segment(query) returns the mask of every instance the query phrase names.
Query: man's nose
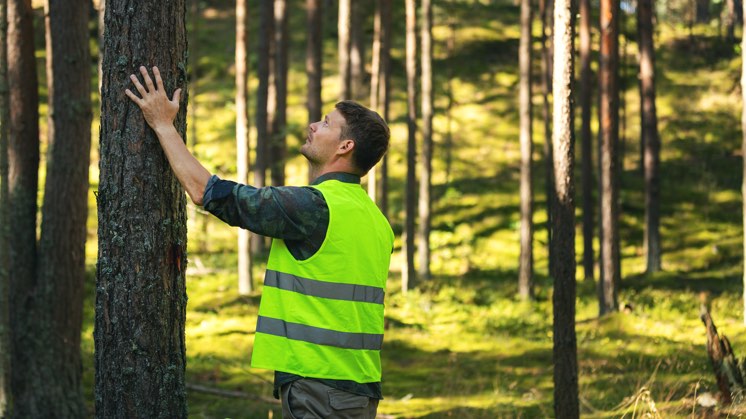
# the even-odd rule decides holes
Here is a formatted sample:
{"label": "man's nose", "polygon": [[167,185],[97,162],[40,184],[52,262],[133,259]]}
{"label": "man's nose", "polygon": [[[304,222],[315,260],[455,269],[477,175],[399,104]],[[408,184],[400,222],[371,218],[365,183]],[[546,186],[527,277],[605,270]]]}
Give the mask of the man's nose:
{"label": "man's nose", "polygon": [[309,124],[309,129],[313,132],[317,131],[316,130],[317,124],[320,122],[316,122]]}

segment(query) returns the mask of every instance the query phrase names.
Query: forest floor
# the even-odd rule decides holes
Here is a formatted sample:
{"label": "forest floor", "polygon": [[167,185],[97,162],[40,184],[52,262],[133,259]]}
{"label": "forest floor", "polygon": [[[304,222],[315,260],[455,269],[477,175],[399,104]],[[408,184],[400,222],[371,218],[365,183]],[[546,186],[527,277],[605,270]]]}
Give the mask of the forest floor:
{"label": "forest floor", "polygon": [[[405,295],[400,292],[401,257],[397,241],[386,300],[386,336],[383,352],[383,399],[378,412],[384,417],[540,418],[553,416],[552,315],[552,281],[547,275],[543,143],[540,84],[534,88],[535,196],[535,256],[536,302],[522,302],[516,298],[519,244],[518,143],[518,8],[506,0],[495,2],[439,1],[435,9],[435,154],[432,280]],[[577,333],[581,413],[583,417],[741,417],[746,408],[702,407],[695,400],[717,390],[705,349],[705,330],[699,318],[700,301],[708,300],[718,329],[730,338],[737,355],[746,356],[746,337],[742,317],[742,263],[739,47],[720,40],[715,29],[699,27],[690,38],[684,29],[663,25],[656,38],[659,125],[662,139],[662,206],[663,272],[646,277],[642,254],[643,182],[639,169],[639,125],[634,17],[627,14],[623,41],[624,157],[621,200],[622,278],[619,300],[628,310],[599,319],[596,286],[578,267]],[[246,400],[189,391],[189,413],[194,418],[254,418],[282,416],[278,405],[270,403],[272,372],[249,369],[260,290],[245,298],[237,294],[235,231],[199,212],[190,222],[187,326],[187,382],[250,395]],[[232,48],[235,24],[230,2],[205,1],[197,32],[197,154],[211,171],[227,178],[235,176]],[[394,21],[391,174],[391,213],[395,231],[402,230],[402,200],[406,145],[403,12],[397,10]],[[291,54],[288,140],[290,156],[296,156],[306,122],[304,57],[305,14],[298,0],[291,9]],[[91,192],[88,252],[89,273],[83,336],[84,382],[87,399],[93,407],[93,322],[96,233],[95,201]],[[336,14],[330,12],[326,24],[324,99],[327,111],[334,105],[336,93]],[[301,157],[288,161],[288,183],[303,184],[306,174]],[[577,187],[577,261],[582,261],[581,196]],[[448,147],[448,84],[453,91],[451,147]],[[95,191],[98,179],[95,139],[90,180]],[[255,284],[261,283],[264,260],[254,261]],[[455,51],[449,56],[444,45],[454,26]],[[538,74],[539,41],[534,46]]]}

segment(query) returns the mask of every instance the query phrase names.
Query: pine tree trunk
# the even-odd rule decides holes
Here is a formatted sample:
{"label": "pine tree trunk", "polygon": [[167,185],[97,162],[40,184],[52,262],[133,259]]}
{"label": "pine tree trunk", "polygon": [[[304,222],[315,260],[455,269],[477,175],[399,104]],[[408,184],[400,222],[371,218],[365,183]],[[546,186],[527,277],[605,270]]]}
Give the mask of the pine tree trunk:
{"label": "pine tree trunk", "polygon": [[106,5],[106,0],[99,0],[97,13],[97,24],[98,46],[97,67],[98,85],[99,97],[100,95],[102,75],[102,67],[104,39],[104,21]]}
{"label": "pine tree trunk", "polygon": [[[741,46],[742,56],[742,73],[741,77],[742,97],[742,156],[743,160],[742,169],[742,195],[743,207],[742,211],[743,223],[744,270],[743,275],[743,316],[745,326],[746,324],[746,36],[742,36]],[[746,33],[746,1],[742,1],[744,14],[744,29],[743,33]]]}
{"label": "pine tree trunk", "polygon": [[9,163],[9,189],[10,217],[13,221],[10,225],[10,236],[14,238],[10,252],[10,320],[13,333],[11,361],[11,382],[14,418],[39,417],[34,398],[40,380],[35,374],[37,362],[35,357],[37,329],[34,325],[32,314],[28,309],[36,281],[37,252],[36,231],[38,177],[39,164],[38,87],[33,28],[33,13],[30,0],[8,0],[8,75],[10,110],[8,153]]}
{"label": "pine tree trunk", "polygon": [[[256,143],[253,186],[260,188],[267,185],[266,176],[268,164],[270,135],[269,102],[269,92],[271,77],[271,47],[274,37],[274,9],[272,1],[260,1],[259,6],[259,20],[257,42],[257,72],[258,84],[256,96],[256,111],[255,122],[257,135]],[[264,237],[257,235],[252,235],[252,250],[256,255],[265,251],[265,242]]]}
{"label": "pine tree trunk", "polygon": [[592,77],[591,62],[591,7],[590,0],[580,0],[580,55],[581,67],[580,74],[581,90],[580,95],[581,113],[582,182],[583,210],[583,263],[585,280],[594,280],[594,253],[593,244],[594,224],[593,173],[591,118]]}
{"label": "pine tree trunk", "polygon": [[351,65],[350,61],[351,35],[351,14],[352,0],[339,0],[338,25],[338,50],[340,85],[339,100],[351,99]]}
{"label": "pine tree trunk", "polygon": [[414,264],[415,228],[416,182],[416,132],[417,128],[416,121],[416,82],[417,78],[416,57],[416,9],[415,0],[406,0],[406,66],[407,88],[407,123],[408,127],[407,160],[405,211],[405,228],[403,242],[403,251],[405,256],[404,267],[402,271],[402,287],[403,293],[414,287],[416,281]]}
{"label": "pine tree trunk", "polygon": [[418,245],[419,261],[418,278],[422,281],[430,280],[430,259],[431,203],[433,143],[432,134],[433,107],[432,86],[432,9],[431,0],[422,0],[421,7],[422,14],[421,31],[421,85],[422,93],[421,97],[422,119],[422,154],[420,165],[419,194],[418,198],[419,204]]}
{"label": "pine tree trunk", "polygon": [[735,0],[725,0],[725,11],[724,9],[725,16],[726,36],[726,40],[731,43],[735,42],[735,27],[736,21],[735,4]]}
{"label": "pine tree trunk", "polygon": [[[392,5],[392,0],[381,0],[381,56],[379,90],[379,96],[378,103],[382,110],[382,116],[385,121],[389,121],[390,89],[391,67],[391,58],[390,54],[391,48]],[[383,156],[380,166],[380,172],[378,186],[379,205],[384,216],[388,217],[388,153]]]}
{"label": "pine tree trunk", "polygon": [[[121,92],[132,86],[128,76],[135,73],[140,65],[159,66],[169,98],[177,87],[187,89],[186,60],[185,0],[166,1],[148,0],[137,3],[109,0],[106,16],[106,44],[103,68],[101,138],[100,187],[98,196],[99,256],[97,270],[95,340],[95,411],[98,418],[120,417],[187,418],[184,375],[186,362],[184,328],[187,295],[185,288],[186,246],[185,195],[169,165],[154,133],[146,124],[139,109]],[[185,133],[186,105],[182,105],[174,123],[182,138]]]}
{"label": "pine tree trunk", "polygon": [[271,178],[273,186],[281,186],[285,184],[286,137],[287,123],[287,86],[288,64],[288,45],[289,39],[287,25],[287,5],[286,0],[274,0],[274,62],[275,110],[272,120],[272,130],[270,151],[271,169]]}
{"label": "pine tree trunk", "polygon": [[638,0],[638,40],[640,52],[640,74],[642,134],[645,145],[645,230],[644,245],[648,273],[656,272],[661,269],[661,250],[659,226],[660,222],[660,191],[659,184],[660,140],[657,125],[657,119],[655,99],[655,68],[653,36],[652,7],[652,0]]}
{"label": "pine tree trunk", "polygon": [[601,252],[602,280],[600,281],[599,304],[601,315],[618,310],[617,291],[620,276],[619,263],[618,204],[618,135],[619,119],[618,64],[618,34],[619,4],[618,0],[602,0],[600,13],[601,41],[599,73],[600,94],[599,123],[601,146],[600,161],[601,185]]}
{"label": "pine tree trunk", "polygon": [[10,353],[11,347],[9,297],[10,232],[9,221],[10,206],[9,199],[8,129],[10,115],[9,105],[7,69],[8,69],[7,52],[7,0],[0,0],[0,417],[10,417],[11,390]]}
{"label": "pine tree trunk", "polygon": [[519,50],[520,91],[519,96],[521,165],[520,186],[521,211],[520,250],[518,292],[521,299],[529,299],[533,297],[533,198],[532,175],[532,154],[533,150],[532,137],[531,71],[531,37],[532,13],[530,0],[521,0],[521,34]]}
{"label": "pine tree trunk", "polygon": [[[380,114],[381,112],[379,100],[381,85],[381,30],[382,0],[377,0],[374,18],[374,30],[372,51],[371,68],[370,103],[370,108]],[[367,188],[368,194],[372,201],[377,203],[380,208],[380,203],[377,198],[378,192],[377,166],[373,166],[369,171],[367,177]]]}
{"label": "pine tree trunk", "polygon": [[573,43],[574,37],[574,21],[571,0],[555,0],[554,15],[554,43],[555,49],[553,79],[553,128],[554,173],[556,196],[553,221],[553,242],[555,262],[553,301],[554,319],[553,325],[554,397],[554,412],[556,418],[579,418],[577,348],[575,326],[575,308],[576,290],[574,172],[573,93],[574,59]]}
{"label": "pine tree trunk", "polygon": [[552,140],[551,119],[549,96],[552,89],[552,65],[551,54],[552,42],[551,38],[552,28],[552,0],[540,0],[539,4],[542,21],[542,38],[541,43],[542,59],[541,63],[543,104],[542,111],[544,123],[545,188],[547,221],[546,225],[547,231],[549,270],[550,277],[554,277],[554,262],[552,240],[552,220],[555,197]]}
{"label": "pine tree trunk", "polygon": [[308,120],[309,124],[321,120],[322,110],[322,99],[321,95],[323,70],[322,53],[323,48],[322,29],[323,0],[306,0],[307,18],[306,70],[308,82],[307,99]]}
{"label": "pine tree trunk", "polygon": [[36,284],[32,299],[28,305],[38,329],[34,355],[36,367],[33,371],[37,390],[34,396],[39,417],[79,418],[85,415],[81,383],[81,366],[80,346],[83,310],[83,293],[85,274],[85,252],[90,144],[91,107],[90,98],[90,53],[88,49],[88,15],[90,4],[84,0],[47,0],[45,7],[47,73],[49,104],[47,165]]}
{"label": "pine tree trunk", "polygon": [[[248,103],[248,90],[247,86],[248,76],[247,32],[248,18],[246,7],[246,0],[236,0],[236,45],[235,56],[236,108],[236,139],[237,161],[237,182],[244,184],[249,184],[249,126]],[[238,289],[240,295],[249,295],[253,289],[252,282],[252,264],[250,244],[250,234],[248,230],[238,228]]]}
{"label": "pine tree trunk", "polygon": [[364,81],[366,75],[365,66],[365,19],[364,12],[365,2],[351,2],[350,53],[350,75],[351,95],[357,100],[362,100],[366,95]]}

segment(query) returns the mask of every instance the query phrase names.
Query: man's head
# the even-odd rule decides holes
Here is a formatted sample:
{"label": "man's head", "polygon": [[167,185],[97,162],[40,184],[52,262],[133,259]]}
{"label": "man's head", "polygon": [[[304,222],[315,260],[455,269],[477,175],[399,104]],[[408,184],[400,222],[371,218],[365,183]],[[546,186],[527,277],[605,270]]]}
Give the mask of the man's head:
{"label": "man's head", "polygon": [[360,175],[366,174],[382,157],[388,149],[390,134],[388,126],[378,114],[353,101],[343,101],[335,104],[335,110],[320,121],[310,125],[307,141],[301,148],[301,152],[316,168],[321,169],[329,163],[335,163],[340,160],[335,157],[341,157],[351,165],[351,170]]}

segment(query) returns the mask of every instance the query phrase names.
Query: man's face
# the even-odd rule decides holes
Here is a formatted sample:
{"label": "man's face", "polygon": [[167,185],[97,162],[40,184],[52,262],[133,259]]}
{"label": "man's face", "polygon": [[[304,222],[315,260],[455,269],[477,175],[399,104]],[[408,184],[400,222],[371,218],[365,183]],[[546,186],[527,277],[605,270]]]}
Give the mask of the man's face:
{"label": "man's face", "polygon": [[300,152],[313,164],[323,166],[336,153],[341,141],[340,137],[342,128],[345,123],[344,117],[336,109],[324,117],[321,121],[310,124],[308,130],[306,141],[301,147]]}

